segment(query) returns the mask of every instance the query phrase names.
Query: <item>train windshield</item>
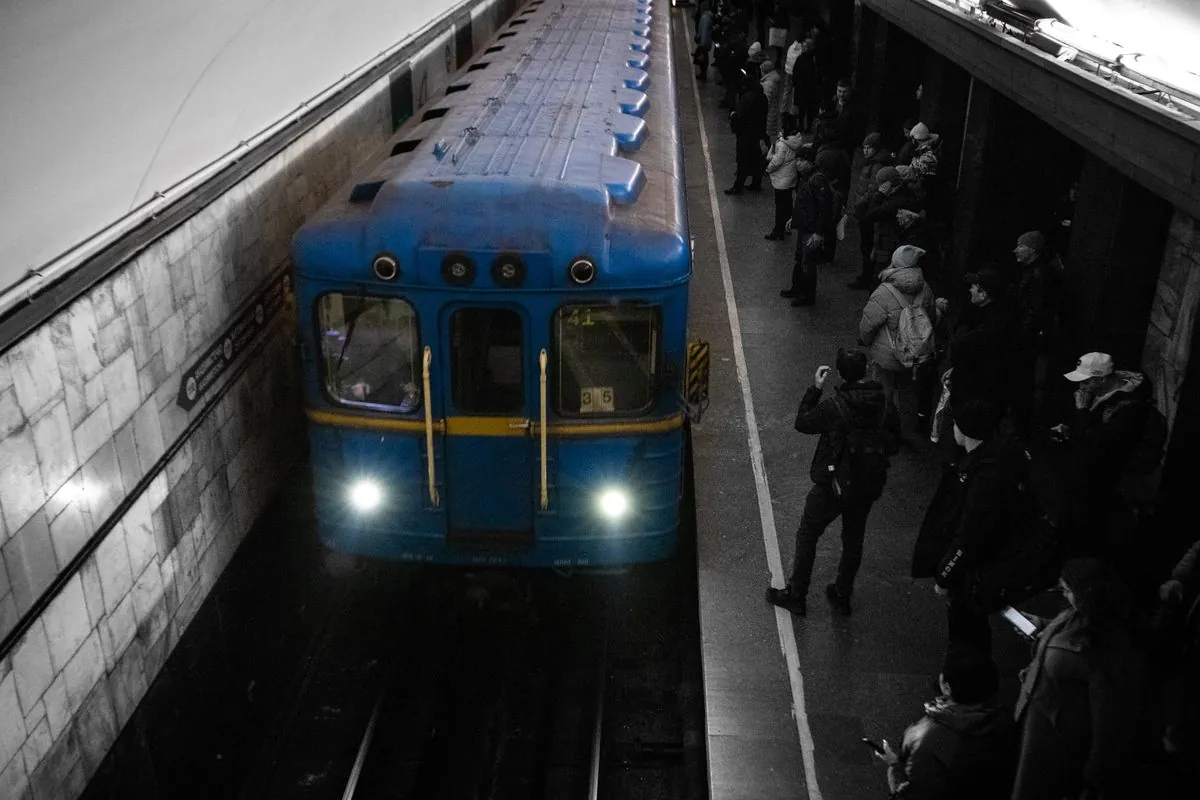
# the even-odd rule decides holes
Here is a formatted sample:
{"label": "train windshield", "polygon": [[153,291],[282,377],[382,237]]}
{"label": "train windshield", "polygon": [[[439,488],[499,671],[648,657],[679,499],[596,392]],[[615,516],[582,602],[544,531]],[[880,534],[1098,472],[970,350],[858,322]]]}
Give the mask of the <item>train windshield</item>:
{"label": "train windshield", "polygon": [[331,398],[341,403],[404,413],[415,411],[420,407],[420,351],[416,314],[412,306],[402,299],[331,293],[320,296],[318,311],[324,389]]}
{"label": "train windshield", "polygon": [[653,306],[635,305],[569,305],[556,310],[554,322],[554,390],[558,414],[574,416],[589,416],[637,413],[648,410],[654,402],[660,320],[659,308]]}

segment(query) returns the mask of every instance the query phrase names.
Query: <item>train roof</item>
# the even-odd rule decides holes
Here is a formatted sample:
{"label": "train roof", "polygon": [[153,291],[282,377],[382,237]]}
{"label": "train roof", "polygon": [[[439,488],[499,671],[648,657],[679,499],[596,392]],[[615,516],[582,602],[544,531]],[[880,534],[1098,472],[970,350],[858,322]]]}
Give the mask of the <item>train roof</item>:
{"label": "train roof", "polygon": [[441,266],[447,257],[463,253],[479,264],[477,288],[489,288],[487,262],[503,254],[518,254],[527,266],[527,288],[568,286],[566,266],[582,256],[597,264],[596,288],[669,283],[687,280],[690,264],[668,7],[653,9],[651,0],[536,0],[515,16],[449,85],[445,96],[399,130],[366,172],[341,189],[296,235],[295,257],[301,276],[373,282],[372,261],[381,253],[393,254],[401,266],[397,282],[444,285]]}

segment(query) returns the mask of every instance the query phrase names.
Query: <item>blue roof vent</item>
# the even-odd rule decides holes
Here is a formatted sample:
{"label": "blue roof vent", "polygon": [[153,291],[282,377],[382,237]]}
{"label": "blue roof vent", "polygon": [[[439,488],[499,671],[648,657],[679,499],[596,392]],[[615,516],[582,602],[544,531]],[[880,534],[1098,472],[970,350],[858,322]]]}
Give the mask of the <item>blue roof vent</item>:
{"label": "blue roof vent", "polygon": [[622,151],[631,152],[639,150],[646,137],[648,126],[644,120],[627,114],[619,114],[613,121],[613,134],[618,142],[618,146]]}
{"label": "blue roof vent", "polygon": [[649,107],[649,99],[645,92],[622,88],[615,91],[618,106],[623,113],[639,117],[644,117]]}
{"label": "blue roof vent", "polygon": [[626,88],[645,92],[649,85],[649,73],[644,70],[629,66],[621,67],[619,74]]}
{"label": "blue roof vent", "polygon": [[650,59],[649,55],[643,52],[633,52],[625,59],[625,66],[645,70],[649,63]]}
{"label": "blue roof vent", "polygon": [[651,29],[648,24],[640,24],[636,23],[632,29],[632,33],[640,37],[646,38],[650,37]]}
{"label": "blue roof vent", "polygon": [[649,52],[651,43],[649,39],[636,35],[630,37],[630,46],[634,51],[646,53]]}
{"label": "blue roof vent", "polygon": [[613,202],[619,205],[627,205],[635,202],[646,182],[645,172],[639,163],[621,158],[602,155],[600,164],[601,178]]}

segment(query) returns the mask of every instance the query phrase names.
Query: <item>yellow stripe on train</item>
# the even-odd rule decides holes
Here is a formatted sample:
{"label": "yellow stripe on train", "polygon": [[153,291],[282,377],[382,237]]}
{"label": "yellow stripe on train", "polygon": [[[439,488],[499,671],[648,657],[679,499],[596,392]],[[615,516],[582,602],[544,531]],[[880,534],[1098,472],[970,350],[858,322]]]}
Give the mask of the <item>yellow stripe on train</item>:
{"label": "yellow stripe on train", "polygon": [[[681,412],[668,417],[649,420],[613,420],[584,422],[552,423],[548,426],[548,435],[566,437],[651,435],[665,433],[682,427],[684,417]],[[538,424],[524,418],[471,416],[453,416],[448,418],[432,420],[434,432],[452,436],[510,437],[531,437],[537,433]],[[416,435],[425,433],[425,421],[326,410],[306,409],[306,417],[315,424]]]}

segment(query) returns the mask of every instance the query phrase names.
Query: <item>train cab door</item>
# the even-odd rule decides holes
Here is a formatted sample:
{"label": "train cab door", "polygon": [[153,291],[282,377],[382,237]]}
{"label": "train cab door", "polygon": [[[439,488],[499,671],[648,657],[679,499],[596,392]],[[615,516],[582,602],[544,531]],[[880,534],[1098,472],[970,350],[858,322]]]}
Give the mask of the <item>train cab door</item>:
{"label": "train cab door", "polygon": [[469,545],[512,547],[533,544],[535,451],[531,428],[539,398],[530,377],[537,357],[529,352],[529,321],[521,309],[502,306],[455,306],[443,319],[445,368],[441,370],[446,413],[444,452],[446,475],[444,494],[450,540]]}

